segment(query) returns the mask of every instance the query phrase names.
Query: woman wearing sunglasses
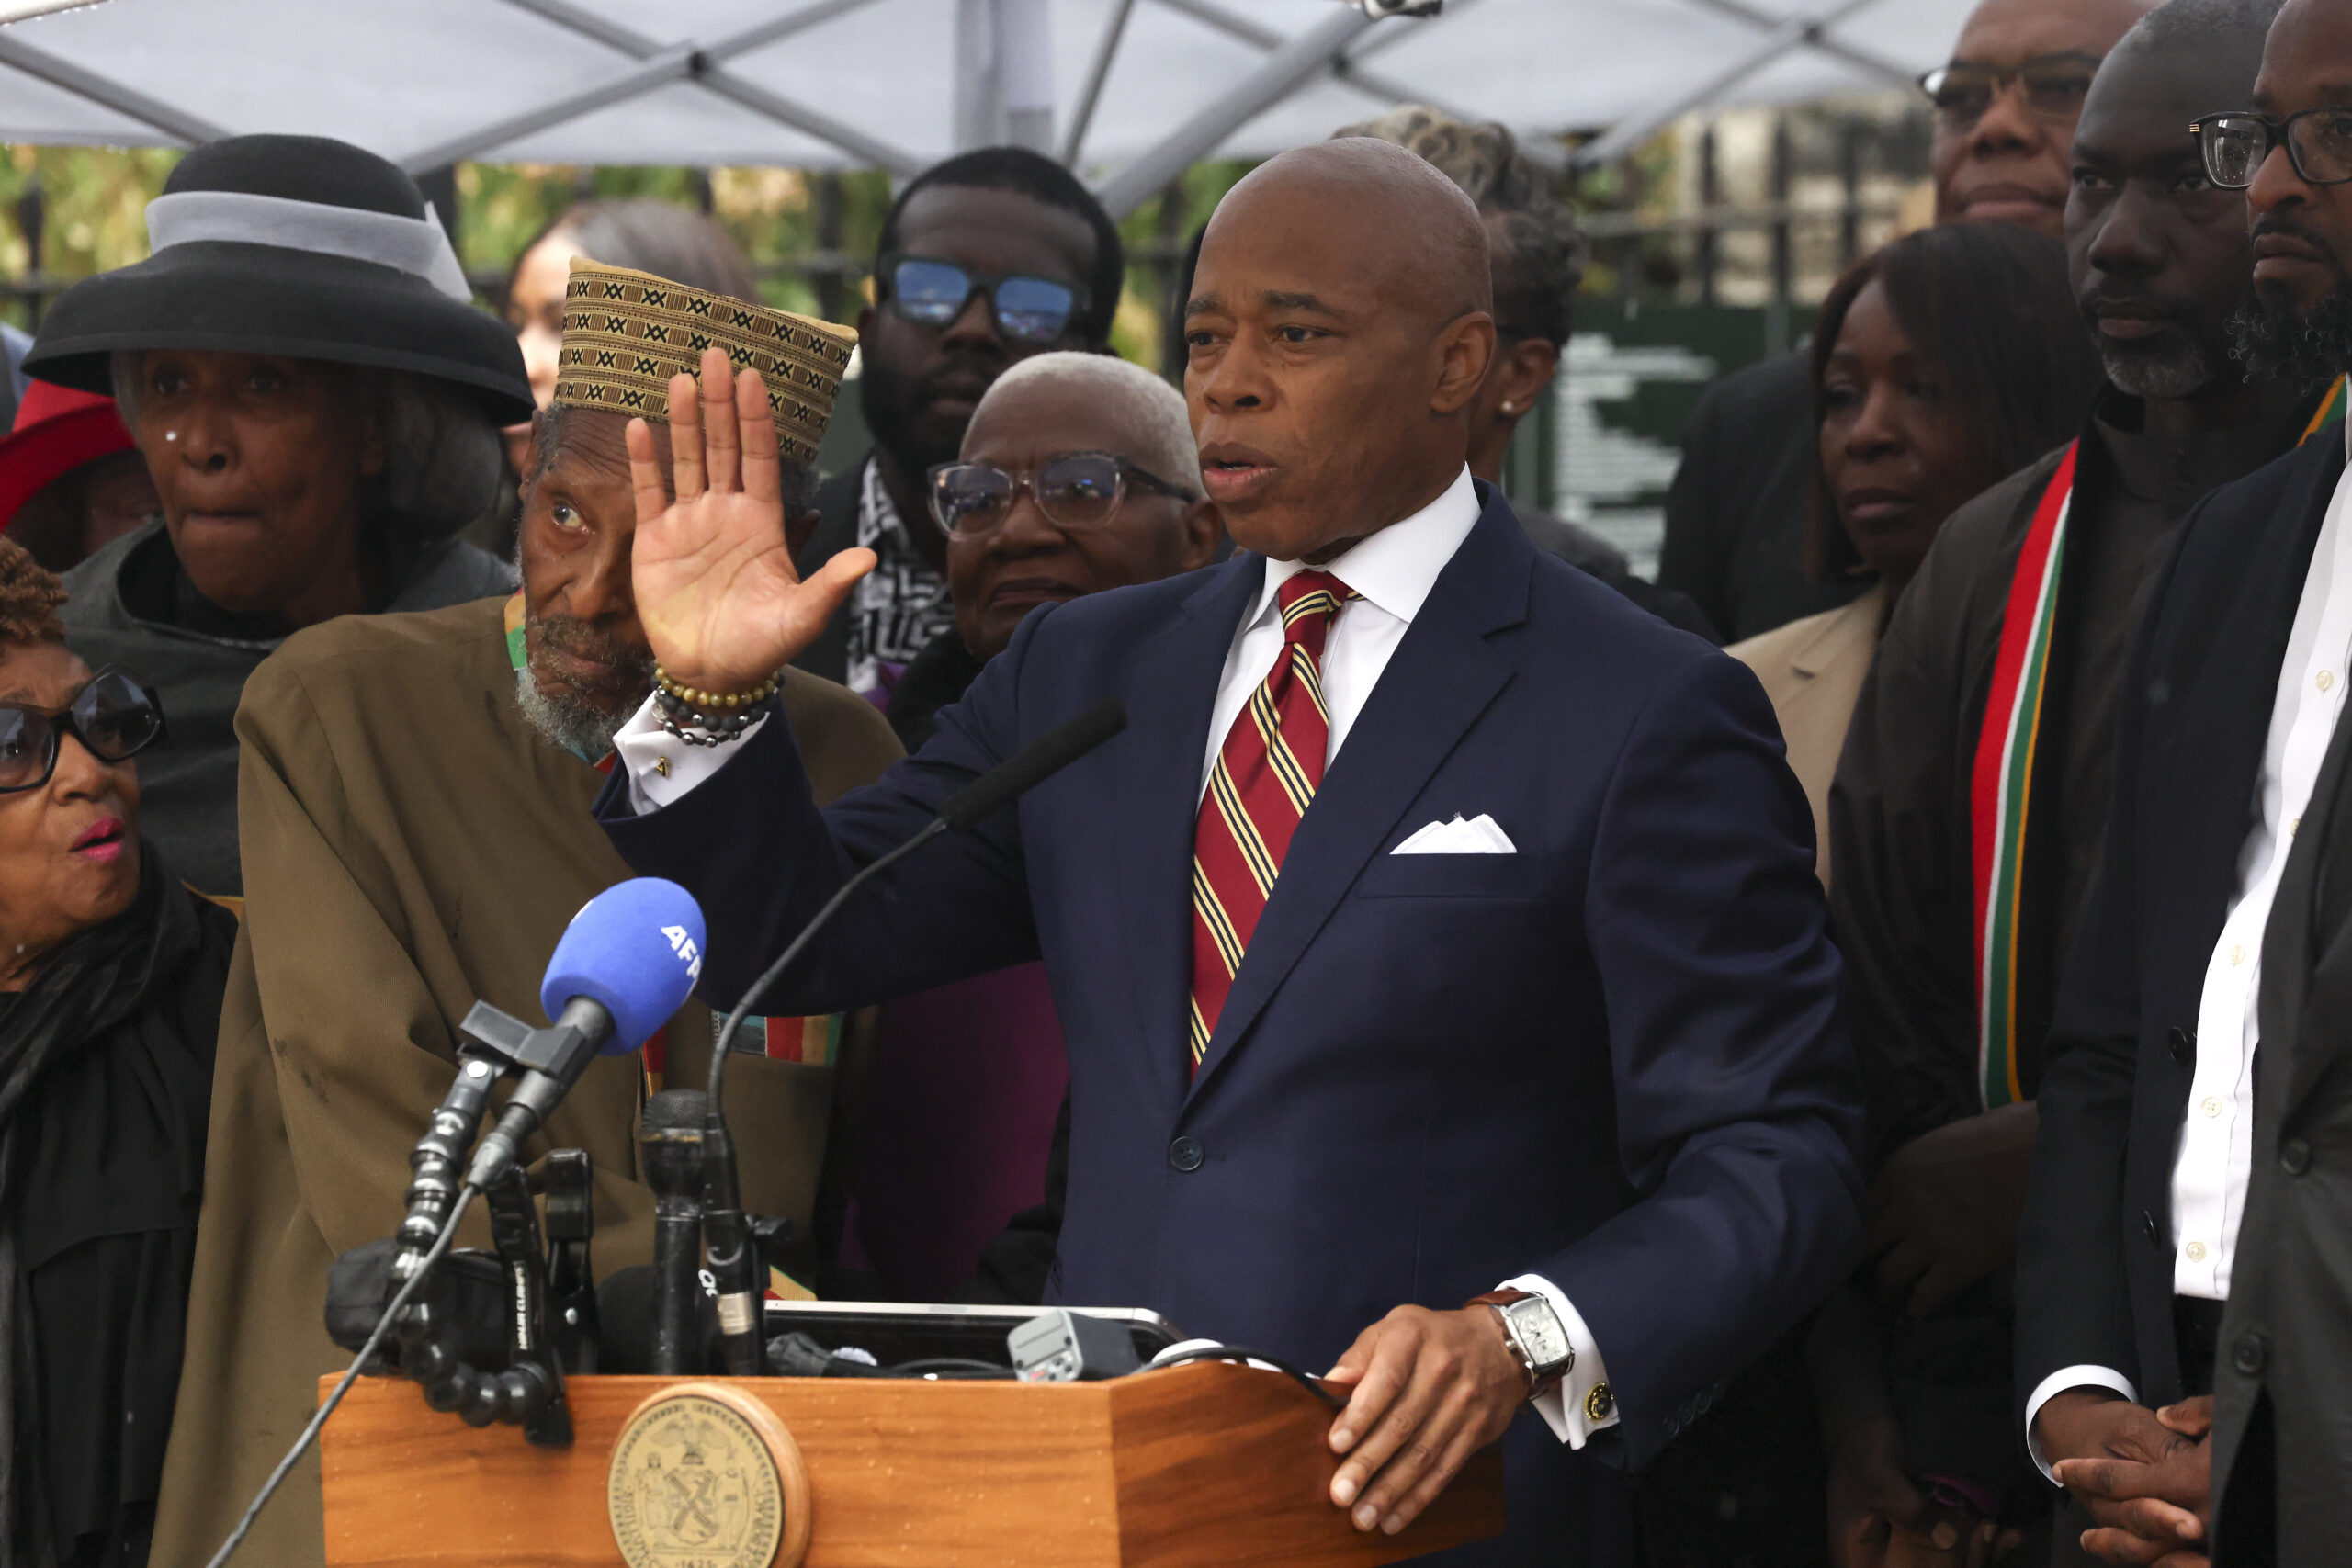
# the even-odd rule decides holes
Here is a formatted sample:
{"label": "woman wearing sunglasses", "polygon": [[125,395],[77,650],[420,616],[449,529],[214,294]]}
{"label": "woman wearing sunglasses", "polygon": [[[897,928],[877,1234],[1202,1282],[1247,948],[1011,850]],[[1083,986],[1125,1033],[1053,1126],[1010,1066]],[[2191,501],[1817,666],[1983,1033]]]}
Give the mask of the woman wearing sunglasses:
{"label": "woman wearing sunglasses", "polygon": [[203,1157],[215,1033],[236,920],[189,893],[139,836],[140,781],[132,758],[164,731],[153,691],[119,670],[91,671],[63,645],[62,586],[14,542],[0,538],[0,1347],[15,1374],[0,1382],[0,1415],[15,1457],[0,1479],[0,1508],[17,1561],[135,1565],[144,1562],[178,1374]]}

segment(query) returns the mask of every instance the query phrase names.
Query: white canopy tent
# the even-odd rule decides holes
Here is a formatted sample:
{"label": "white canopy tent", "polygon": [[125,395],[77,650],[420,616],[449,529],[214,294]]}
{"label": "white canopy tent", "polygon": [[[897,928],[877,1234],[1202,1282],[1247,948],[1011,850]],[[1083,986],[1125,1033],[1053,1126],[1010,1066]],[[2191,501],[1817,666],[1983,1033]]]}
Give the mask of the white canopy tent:
{"label": "white canopy tent", "polygon": [[[1057,152],[1094,180],[1115,212],[1129,211],[1200,157],[1272,153],[1405,101],[1504,122],[1540,146],[1568,131],[1606,131],[1579,155],[1595,162],[1622,152],[1681,114],[1712,105],[1792,101],[1903,83],[1946,55],[1967,0],[1451,0],[1437,17],[1373,19],[1350,0],[671,0],[629,6],[616,0],[108,0],[0,26],[0,141],[179,145],[261,130],[336,135],[424,172],[463,159],[579,164],[881,167],[904,176],[959,148],[1011,139]],[[51,0],[0,0],[0,17]]]}

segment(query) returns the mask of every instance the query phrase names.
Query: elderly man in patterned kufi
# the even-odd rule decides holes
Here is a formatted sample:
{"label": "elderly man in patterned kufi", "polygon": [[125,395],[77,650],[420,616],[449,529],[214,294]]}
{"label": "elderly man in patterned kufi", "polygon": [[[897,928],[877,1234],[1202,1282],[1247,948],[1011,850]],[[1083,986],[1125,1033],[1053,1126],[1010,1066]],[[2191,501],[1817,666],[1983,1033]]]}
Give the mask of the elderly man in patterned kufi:
{"label": "elderly man in patterned kufi", "polygon": [[[784,462],[785,494],[802,498],[854,336],[840,328],[574,258],[555,403],[537,416],[525,484],[517,593],[430,613],[345,619],[299,633],[254,673],[237,718],[247,911],[222,1017],[210,1137],[215,1151],[199,1230],[184,1376],[156,1530],[156,1562],[203,1562],[314,1407],[316,1377],[344,1363],[321,1323],[327,1269],[336,1255],[395,1230],[409,1174],[405,1156],[452,1078],[458,1022],[478,998],[536,1021],[541,971],[565,923],[589,897],[630,874],[589,815],[617,728],[650,693],[654,673],[630,587],[634,511],[623,432],[634,414],[667,444],[666,380],[715,344],[765,381]],[[745,1205],[808,1235],[830,1109],[840,1020],[774,1020],[749,1032],[760,1055],[728,1075],[729,1112],[763,1134],[745,1150]],[[700,1079],[713,1038],[708,1015],[691,1003],[639,1057],[600,1059],[549,1121],[544,1145],[584,1148],[595,1165],[599,1274],[649,1258],[652,1194],[638,1179],[633,1130],[642,1096],[663,1068]],[[787,670],[781,691],[823,798],[874,779],[900,749],[879,713],[842,687]],[[323,1549],[315,1459],[265,1512],[247,1552],[257,1562],[318,1562]]]}

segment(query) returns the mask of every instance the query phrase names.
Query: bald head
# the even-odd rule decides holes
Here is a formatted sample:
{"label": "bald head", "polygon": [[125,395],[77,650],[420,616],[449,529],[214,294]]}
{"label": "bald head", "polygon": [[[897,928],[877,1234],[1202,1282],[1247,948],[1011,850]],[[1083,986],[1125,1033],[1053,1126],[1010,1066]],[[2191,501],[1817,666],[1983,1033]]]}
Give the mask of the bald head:
{"label": "bald head", "polygon": [[1211,219],[1203,249],[1215,243],[1221,225],[1257,221],[1267,209],[1310,207],[1326,221],[1344,226],[1365,276],[1400,305],[1441,324],[1468,312],[1492,310],[1491,271],[1485,226],[1473,200],[1429,162],[1394,143],[1368,137],[1344,137],[1288,152],[1259,166],[1236,186]]}
{"label": "bald head", "polygon": [[1359,539],[1422,509],[1464,470],[1473,404],[1496,355],[1487,236],[1474,204],[1440,172],[1404,148],[1368,139],[1345,139],[1304,147],[1264,164],[1230,191],[1207,226],[1186,314],[1186,395],[1205,487],[1239,545],[1276,559],[1331,562]]}

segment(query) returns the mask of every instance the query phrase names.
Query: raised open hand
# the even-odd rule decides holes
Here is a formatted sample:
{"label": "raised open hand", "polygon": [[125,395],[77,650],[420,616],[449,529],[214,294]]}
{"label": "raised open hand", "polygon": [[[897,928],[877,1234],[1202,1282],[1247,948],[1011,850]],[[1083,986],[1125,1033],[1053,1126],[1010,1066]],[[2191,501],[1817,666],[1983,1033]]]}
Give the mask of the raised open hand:
{"label": "raised open hand", "polygon": [[732,694],[760,685],[815,639],[854,586],[876,562],[872,551],[860,548],[838,553],[805,582],[797,576],[786,541],[779,451],[763,382],[750,368],[731,377],[725,353],[715,346],[704,352],[699,394],[694,378],[680,374],[669,385],[674,501],[664,491],[650,429],[643,419],[631,419],[626,433],[637,519],[632,561],[635,601],[651,649],[667,674],[684,686]]}

